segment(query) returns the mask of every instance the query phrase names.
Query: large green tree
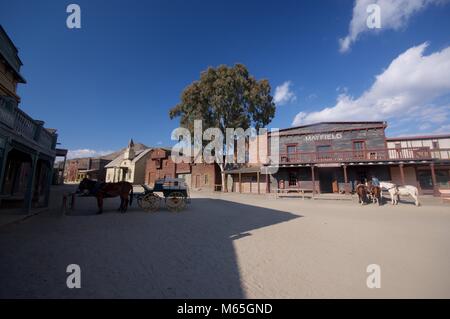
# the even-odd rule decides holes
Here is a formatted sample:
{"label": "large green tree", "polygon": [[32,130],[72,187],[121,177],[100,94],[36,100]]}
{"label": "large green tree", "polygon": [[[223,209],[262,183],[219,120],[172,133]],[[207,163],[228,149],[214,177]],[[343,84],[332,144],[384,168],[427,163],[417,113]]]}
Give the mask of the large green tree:
{"label": "large green tree", "polygon": [[[194,120],[202,120],[203,129],[210,128],[219,128],[225,136],[226,128],[241,128],[245,130],[251,127],[258,129],[267,126],[275,116],[275,104],[271,95],[271,87],[268,81],[264,79],[258,80],[251,76],[245,65],[237,64],[232,67],[222,65],[216,68],[211,67],[201,73],[200,79],[189,85],[182,93],[180,102],[169,111],[170,119],[180,117],[180,125],[194,133]],[[223,177],[224,164],[219,164]],[[222,178],[222,188],[224,183]]]}

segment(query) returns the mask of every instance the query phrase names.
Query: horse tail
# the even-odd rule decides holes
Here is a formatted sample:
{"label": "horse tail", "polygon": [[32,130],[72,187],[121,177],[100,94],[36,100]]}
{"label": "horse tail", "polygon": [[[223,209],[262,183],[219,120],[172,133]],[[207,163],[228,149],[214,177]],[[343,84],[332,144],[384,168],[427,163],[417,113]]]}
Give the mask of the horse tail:
{"label": "horse tail", "polygon": [[130,208],[131,207],[134,195],[133,197],[133,186],[131,186],[130,196],[129,203]]}

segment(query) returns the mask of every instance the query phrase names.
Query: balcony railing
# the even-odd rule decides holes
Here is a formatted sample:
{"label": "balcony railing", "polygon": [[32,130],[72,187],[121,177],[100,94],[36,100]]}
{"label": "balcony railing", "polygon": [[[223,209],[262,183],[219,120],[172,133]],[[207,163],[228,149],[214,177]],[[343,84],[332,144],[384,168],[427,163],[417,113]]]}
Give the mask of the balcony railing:
{"label": "balcony railing", "polygon": [[35,120],[17,107],[7,103],[0,103],[0,122],[14,131],[18,135],[32,142],[36,143],[45,149],[52,150],[55,146],[54,140],[55,136],[43,127],[44,122]]}
{"label": "balcony railing", "polygon": [[308,152],[300,152],[280,153],[280,164],[322,163],[360,162],[381,161],[386,161],[395,160],[399,161],[404,160],[429,160],[433,159],[450,160],[450,149],[431,149],[427,147],[415,147],[411,148],[376,149],[340,151]]}

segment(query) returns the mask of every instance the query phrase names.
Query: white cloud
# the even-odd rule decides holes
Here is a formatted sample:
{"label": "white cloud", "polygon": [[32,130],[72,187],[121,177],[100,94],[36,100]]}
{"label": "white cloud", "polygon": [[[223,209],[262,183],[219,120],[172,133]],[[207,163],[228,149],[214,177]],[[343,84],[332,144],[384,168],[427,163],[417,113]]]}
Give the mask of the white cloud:
{"label": "white cloud", "polygon": [[[450,57],[450,46],[427,56],[423,55],[428,43],[423,43],[406,51],[393,60],[386,70],[377,76],[373,85],[359,97],[355,98],[347,93],[339,94],[335,105],[315,112],[301,112],[296,115],[292,125],[299,125],[324,121],[373,120],[390,120],[395,119],[395,125],[407,125],[411,127],[436,127],[445,125],[450,119]],[[440,98],[439,104],[435,101]]]}
{"label": "white cloud", "polygon": [[[432,4],[439,4],[447,2],[449,0],[355,0],[352,19],[349,28],[349,33],[346,37],[339,40],[341,53],[349,50],[351,46],[358,38],[362,33],[377,30],[381,30],[381,31],[390,29],[397,30],[406,26],[411,16]],[[381,23],[381,29],[369,29],[367,26],[367,19],[369,15],[366,10],[370,4],[376,4],[380,7]]]}
{"label": "white cloud", "polygon": [[70,159],[77,158],[92,157],[96,157],[103,156],[114,152],[112,151],[101,151],[89,149],[79,149],[75,150],[69,150],[68,153],[67,158]]}
{"label": "white cloud", "polygon": [[282,105],[292,102],[296,100],[296,96],[294,92],[292,92],[290,86],[291,86],[291,82],[290,81],[286,81],[281,85],[276,87],[275,91],[274,100],[275,104]]}

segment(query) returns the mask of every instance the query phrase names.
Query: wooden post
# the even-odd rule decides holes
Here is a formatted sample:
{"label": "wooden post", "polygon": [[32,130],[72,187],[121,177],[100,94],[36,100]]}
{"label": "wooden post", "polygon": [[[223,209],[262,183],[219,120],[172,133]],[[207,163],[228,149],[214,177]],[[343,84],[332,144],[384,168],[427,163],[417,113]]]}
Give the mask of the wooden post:
{"label": "wooden post", "polygon": [[26,212],[30,212],[32,208],[32,203],[34,192],[34,186],[35,182],[38,158],[37,154],[33,155],[32,154],[32,159],[31,172],[28,178],[27,187],[25,195],[23,210]]}
{"label": "wooden post", "polygon": [[348,194],[350,190],[349,189],[347,184],[348,184],[347,166],[348,165],[343,165],[344,176],[344,180],[345,186],[344,185],[345,194]]}
{"label": "wooden post", "polygon": [[401,178],[402,185],[405,185],[406,184],[405,180],[404,169],[404,164],[401,164],[399,165]]}
{"label": "wooden post", "polygon": [[48,207],[49,205],[51,190],[52,183],[53,179],[53,169],[55,160],[54,162],[54,160],[50,162],[50,165],[47,178],[47,187],[45,195],[45,207]]}
{"label": "wooden post", "polygon": [[223,176],[223,180],[224,190],[223,188],[222,192],[228,192],[227,174],[224,171]]}
{"label": "wooden post", "polygon": [[313,164],[311,167],[312,176],[313,194],[312,192],[313,196],[313,198],[316,192],[315,174],[315,169],[313,168],[315,168]]}
{"label": "wooden post", "polygon": [[430,166],[432,179],[434,195],[436,196],[438,192],[437,187],[437,181],[435,171],[435,167],[434,163],[431,163]]}
{"label": "wooden post", "polygon": [[1,161],[0,176],[0,193],[4,192],[3,191],[4,182],[6,173],[6,165],[8,160],[8,156],[11,149],[9,142],[6,142],[4,148],[3,153],[3,157]]}
{"label": "wooden post", "polygon": [[346,165],[343,166],[344,176],[344,182],[347,183],[348,183],[347,167]]}
{"label": "wooden post", "polygon": [[65,167],[67,159],[65,155],[64,157],[64,160],[62,170],[62,177],[58,176],[58,184],[60,185],[64,185],[64,179]]}
{"label": "wooden post", "polygon": [[258,194],[260,194],[260,173],[258,170],[257,175],[257,186]]}
{"label": "wooden post", "polygon": [[239,173],[239,193],[243,192],[242,191],[242,178],[241,174],[242,175],[240,171]]}

